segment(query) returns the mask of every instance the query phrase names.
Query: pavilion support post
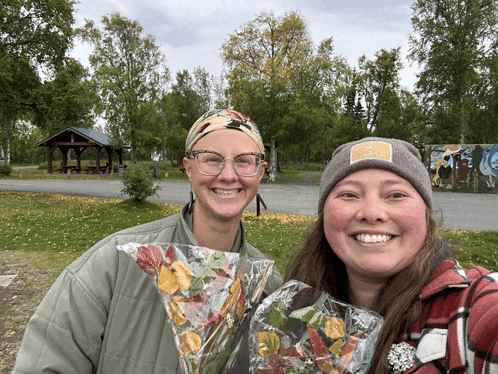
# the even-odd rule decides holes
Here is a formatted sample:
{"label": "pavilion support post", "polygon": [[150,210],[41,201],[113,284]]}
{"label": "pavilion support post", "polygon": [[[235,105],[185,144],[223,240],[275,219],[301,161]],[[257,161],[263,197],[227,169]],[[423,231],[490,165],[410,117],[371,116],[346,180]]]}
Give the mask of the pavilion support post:
{"label": "pavilion support post", "polygon": [[96,172],[99,173],[101,172],[100,167],[100,161],[101,147],[97,146],[96,147]]}
{"label": "pavilion support post", "polygon": [[74,149],[77,156],[77,166],[78,170],[81,170],[81,154],[84,152],[87,147],[78,147]]}
{"label": "pavilion support post", "polygon": [[49,146],[51,145],[47,146],[47,160],[48,168],[47,172],[50,174],[52,174],[52,155],[55,150],[58,147],[56,146]]}
{"label": "pavilion support post", "polygon": [[110,175],[113,166],[112,164],[113,150],[111,147],[107,147],[105,148],[108,156],[108,169]]}
{"label": "pavilion support post", "polygon": [[66,147],[60,147],[62,152],[62,161],[61,170],[66,167],[67,167],[68,152],[68,148]]}

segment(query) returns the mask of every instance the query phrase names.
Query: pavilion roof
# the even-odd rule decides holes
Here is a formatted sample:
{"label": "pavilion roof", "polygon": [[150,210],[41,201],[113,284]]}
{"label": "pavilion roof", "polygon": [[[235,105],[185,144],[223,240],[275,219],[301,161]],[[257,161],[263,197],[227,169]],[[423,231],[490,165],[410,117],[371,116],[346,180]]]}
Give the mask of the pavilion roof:
{"label": "pavilion roof", "polygon": [[48,137],[37,144],[38,146],[47,145],[47,143],[55,142],[64,140],[71,133],[73,133],[79,138],[78,141],[84,141],[94,143],[103,147],[107,147],[110,146],[109,140],[109,135],[103,132],[96,130],[70,126]]}

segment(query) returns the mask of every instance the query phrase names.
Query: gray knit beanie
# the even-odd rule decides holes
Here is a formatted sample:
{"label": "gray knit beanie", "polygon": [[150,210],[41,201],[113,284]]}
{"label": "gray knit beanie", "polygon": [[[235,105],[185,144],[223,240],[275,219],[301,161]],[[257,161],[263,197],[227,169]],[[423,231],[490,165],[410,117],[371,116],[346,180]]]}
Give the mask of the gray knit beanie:
{"label": "gray knit beanie", "polygon": [[322,210],[326,199],[333,188],[338,182],[348,175],[356,171],[369,168],[375,168],[387,170],[397,174],[410,182],[420,194],[429,208],[433,210],[432,195],[432,186],[429,174],[421,159],[419,151],[411,144],[401,140],[372,137],[368,137],[360,140],[348,143],[342,145],[334,151],[332,158],[322,174],[320,186],[318,209],[319,215]]}

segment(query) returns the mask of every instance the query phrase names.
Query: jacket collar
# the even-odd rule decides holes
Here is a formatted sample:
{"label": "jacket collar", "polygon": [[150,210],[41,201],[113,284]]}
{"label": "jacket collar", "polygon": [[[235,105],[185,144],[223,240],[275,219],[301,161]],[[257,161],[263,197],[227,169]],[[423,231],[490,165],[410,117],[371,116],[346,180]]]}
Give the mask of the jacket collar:
{"label": "jacket collar", "polygon": [[448,258],[442,261],[438,264],[433,272],[432,281],[421,291],[420,296],[422,300],[426,299],[449,288],[465,288],[469,286],[471,282],[467,277],[464,270],[460,265],[457,260]]}
{"label": "jacket collar", "polygon": [[[198,242],[193,233],[193,212],[191,215],[189,212],[188,206],[184,206],[181,211],[180,216],[180,221],[181,223],[179,229],[181,232],[182,237],[188,238],[189,244],[195,246],[199,246]],[[244,246],[245,240],[245,233],[244,226],[241,220],[234,242],[234,244],[231,250],[232,253],[239,253],[242,255],[244,255],[246,251]]]}

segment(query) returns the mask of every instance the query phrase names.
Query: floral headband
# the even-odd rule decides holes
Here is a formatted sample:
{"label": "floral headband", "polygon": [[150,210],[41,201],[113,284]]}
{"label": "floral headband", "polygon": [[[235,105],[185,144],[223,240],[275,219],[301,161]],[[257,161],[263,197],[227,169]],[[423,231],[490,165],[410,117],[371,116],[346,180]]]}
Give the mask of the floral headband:
{"label": "floral headband", "polygon": [[189,156],[195,144],[204,136],[208,133],[217,130],[226,128],[239,130],[250,136],[254,141],[263,155],[265,150],[262,138],[256,125],[252,120],[252,119],[236,111],[223,109],[216,109],[207,112],[197,120],[191,128],[186,139],[185,154]]}

